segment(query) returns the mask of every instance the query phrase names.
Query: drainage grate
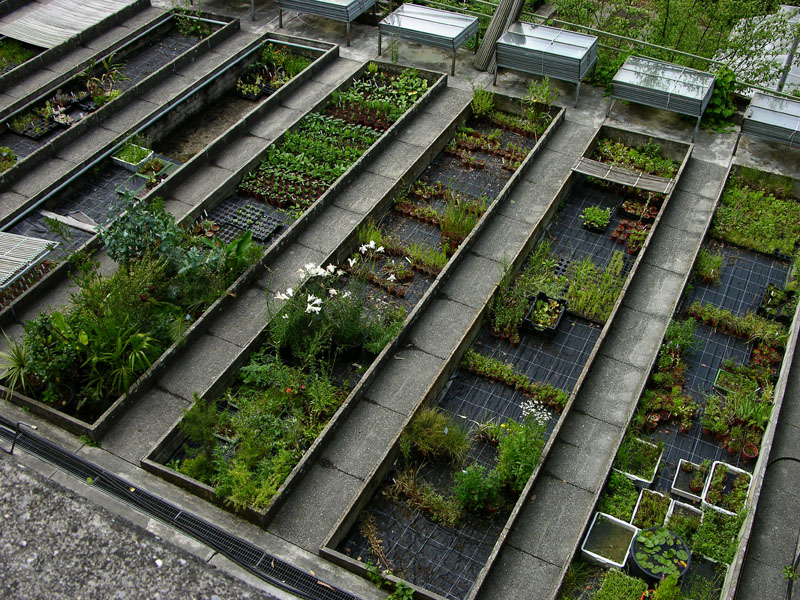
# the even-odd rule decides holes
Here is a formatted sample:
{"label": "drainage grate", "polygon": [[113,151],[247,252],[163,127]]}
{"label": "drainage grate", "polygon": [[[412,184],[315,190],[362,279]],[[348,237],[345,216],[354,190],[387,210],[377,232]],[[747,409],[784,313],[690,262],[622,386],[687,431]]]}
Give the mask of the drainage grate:
{"label": "drainage grate", "polygon": [[87,461],[59,447],[47,440],[16,427],[5,418],[0,417],[0,438],[16,445],[84,481],[91,480],[93,486],[101,489],[110,495],[206,544],[260,578],[299,597],[311,600],[359,600],[356,596],[335,587],[261,550],[255,546],[139,488]]}

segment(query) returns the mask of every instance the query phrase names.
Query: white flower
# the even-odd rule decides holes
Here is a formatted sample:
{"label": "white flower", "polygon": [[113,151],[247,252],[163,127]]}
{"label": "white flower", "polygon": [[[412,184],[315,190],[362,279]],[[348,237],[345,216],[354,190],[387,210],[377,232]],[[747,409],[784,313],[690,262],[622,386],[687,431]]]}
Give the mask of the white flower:
{"label": "white flower", "polygon": [[344,271],[340,269],[339,268],[336,272],[336,275],[340,277],[343,275],[344,275]]}
{"label": "white flower", "polygon": [[376,249],[377,254],[378,253],[383,253],[385,251],[383,246],[381,246]]}
{"label": "white flower", "polygon": [[283,319],[287,319],[289,318],[287,314],[283,314],[282,317]]}
{"label": "white flower", "polygon": [[305,312],[308,313],[314,313],[316,314],[320,312],[322,307],[322,300],[319,298],[311,294],[307,295],[307,306]]}
{"label": "white flower", "polygon": [[307,263],[305,266],[305,270],[309,272],[310,272],[317,266],[313,263]]}
{"label": "white flower", "polygon": [[336,296],[338,293],[336,289],[332,288],[328,290],[328,293],[331,298],[332,297]]}
{"label": "white flower", "polygon": [[342,297],[345,298],[347,298],[351,296],[351,292],[349,291],[345,291],[342,293]]}
{"label": "white flower", "polygon": [[376,245],[374,240],[370,240],[369,245],[368,243],[368,248],[373,249],[375,249]]}
{"label": "white flower", "polygon": [[546,408],[538,401],[530,398],[525,399],[521,405],[523,416],[526,419],[532,419],[541,425],[545,425],[550,419],[550,415]]}
{"label": "white flower", "polygon": [[336,270],[336,269],[335,265],[331,264],[330,264],[326,267],[326,271],[331,274],[333,274]]}
{"label": "white flower", "polygon": [[321,267],[314,266],[309,272],[310,275],[315,276],[325,276],[329,273],[326,270]]}
{"label": "white flower", "polygon": [[365,245],[361,245],[359,248],[360,253],[363,254],[367,252],[369,248]]}
{"label": "white flower", "polygon": [[294,292],[293,288],[289,287],[291,288],[287,288],[286,293],[289,297],[292,297]]}
{"label": "white flower", "polygon": [[357,257],[353,257],[355,258],[349,258],[347,259],[348,263],[351,268],[357,263]]}
{"label": "white flower", "polygon": [[293,295],[293,288],[288,288],[285,294],[280,292],[276,293],[274,297],[275,299],[280,300],[289,300]]}
{"label": "white flower", "polygon": [[310,304],[307,304],[306,311],[304,312],[309,313],[313,313],[318,314],[321,310],[321,306],[314,306]]}
{"label": "white flower", "polygon": [[390,274],[388,278],[387,277],[387,281],[392,282],[396,281],[396,278],[394,274]]}
{"label": "white flower", "polygon": [[312,294],[308,294],[307,299],[308,303],[312,305],[321,305],[322,301],[319,297],[317,297]]}

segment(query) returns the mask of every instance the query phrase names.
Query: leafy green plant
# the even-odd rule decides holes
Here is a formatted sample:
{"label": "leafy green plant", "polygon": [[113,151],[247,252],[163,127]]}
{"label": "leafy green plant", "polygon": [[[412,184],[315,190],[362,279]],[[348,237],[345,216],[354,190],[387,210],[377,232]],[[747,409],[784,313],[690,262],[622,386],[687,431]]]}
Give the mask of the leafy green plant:
{"label": "leafy green plant", "polygon": [[738,545],[738,536],[745,514],[729,515],[713,509],[703,510],[703,518],[700,526],[692,539],[690,546],[694,552],[698,552],[712,559],[729,564],[735,555]]}
{"label": "leafy green plant", "polygon": [[728,131],[734,124],[732,118],[736,111],[736,107],[732,95],[736,87],[736,74],[727,65],[723,65],[715,74],[714,88],[711,98],[702,118],[702,123],[715,131],[722,132]]}
{"label": "leafy green plant", "polygon": [[594,596],[594,600],[641,600],[642,594],[647,591],[648,587],[643,580],[633,577],[627,575],[621,571],[614,569],[610,569],[606,573],[600,588]]}
{"label": "leafy green plant", "polygon": [[455,474],[455,484],[453,490],[454,495],[458,502],[465,510],[478,513],[485,510],[498,507],[501,499],[501,483],[496,471],[487,472],[484,467],[474,464]]}
{"label": "leafy green plant", "polygon": [[662,527],[662,528],[644,530],[638,534],[632,546],[632,551],[639,565],[657,577],[663,576],[678,575],[686,568],[689,558],[689,554],[681,540],[672,532]]}
{"label": "leafy green plant", "polygon": [[609,514],[626,522],[631,520],[635,505],[638,499],[639,492],[632,480],[620,473],[612,471],[609,477],[609,481],[599,503],[598,510],[604,513]]}
{"label": "leafy green plant", "polygon": [[414,592],[413,588],[412,588],[401,581],[395,582],[395,589],[393,593],[388,596],[386,600],[412,600],[414,596]]}
{"label": "leafy green plant", "polygon": [[727,184],[713,218],[710,233],[713,237],[759,252],[770,254],[778,252],[787,255],[793,255],[796,244],[800,241],[800,203],[793,199],[779,197],[762,189],[753,189],[753,180],[734,179]]}
{"label": "leafy green plant", "polygon": [[584,209],[581,215],[584,226],[590,226],[600,230],[604,229],[610,221],[611,213],[611,209],[607,208],[605,209],[599,206],[589,206]]}
{"label": "leafy green plant", "polygon": [[396,501],[403,499],[412,508],[426,512],[435,521],[451,527],[456,527],[463,517],[462,508],[457,499],[451,496],[445,496],[437,491],[431,484],[417,480],[415,471],[408,469],[396,476],[388,491],[389,496]]}
{"label": "leafy green plant", "polygon": [[639,148],[631,148],[620,142],[616,142],[609,138],[601,138],[598,142],[592,154],[593,159],[618,166],[668,178],[675,177],[679,165],[674,161],[662,156],[660,145],[652,140]]}
{"label": "leafy green plant", "polygon": [[716,252],[712,252],[705,248],[701,248],[697,257],[694,269],[694,278],[705,283],[718,283],[720,279],[722,263],[723,258],[721,254]]}
{"label": "leafy green plant", "polygon": [[17,161],[17,157],[14,151],[10,148],[6,146],[0,146],[0,173],[1,173],[9,169],[15,165]]}
{"label": "leafy green plant", "polygon": [[526,93],[521,100],[526,109],[528,119],[535,124],[539,124],[550,120],[550,110],[552,105],[557,99],[559,94],[558,89],[552,86],[549,77],[547,76],[539,80],[532,80],[529,84]]}
{"label": "leafy green plant", "polygon": [[0,40],[0,72],[19,65],[25,62],[37,54],[36,52],[26,47],[22,43],[10,38],[6,37]]}
{"label": "leafy green plant", "polygon": [[151,153],[150,149],[136,145],[137,144],[128,143],[119,151],[114,156],[117,158],[131,164],[137,164],[145,158]]}

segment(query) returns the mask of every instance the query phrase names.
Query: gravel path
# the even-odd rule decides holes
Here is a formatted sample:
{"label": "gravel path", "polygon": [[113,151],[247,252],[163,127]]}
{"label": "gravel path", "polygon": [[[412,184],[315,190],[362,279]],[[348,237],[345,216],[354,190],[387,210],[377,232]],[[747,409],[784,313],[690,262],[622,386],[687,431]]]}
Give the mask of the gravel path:
{"label": "gravel path", "polygon": [[267,599],[271,596],[223,573],[150,533],[134,526],[70,491],[15,463],[13,459],[0,455],[0,587],[0,598],[7,600],[95,600],[161,599],[246,600]]}

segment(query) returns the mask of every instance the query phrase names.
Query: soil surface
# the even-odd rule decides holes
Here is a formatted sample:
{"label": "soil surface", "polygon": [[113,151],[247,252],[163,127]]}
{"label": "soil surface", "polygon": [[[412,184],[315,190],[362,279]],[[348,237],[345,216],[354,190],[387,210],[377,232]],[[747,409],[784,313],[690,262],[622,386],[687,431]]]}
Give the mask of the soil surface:
{"label": "soil surface", "polygon": [[215,139],[240,120],[242,116],[254,108],[259,102],[253,102],[230,94],[222,97],[206,108],[202,114],[202,120],[197,117],[191,119],[175,130],[155,148],[159,153],[174,159],[181,163],[186,162],[207,146]]}

